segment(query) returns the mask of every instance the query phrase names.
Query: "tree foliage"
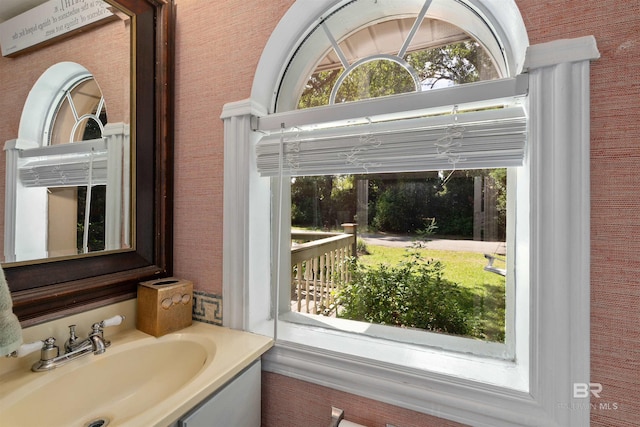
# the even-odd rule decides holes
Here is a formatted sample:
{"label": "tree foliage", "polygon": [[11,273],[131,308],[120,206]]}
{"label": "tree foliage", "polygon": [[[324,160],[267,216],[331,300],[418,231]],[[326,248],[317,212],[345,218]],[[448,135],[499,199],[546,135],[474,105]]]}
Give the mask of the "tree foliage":
{"label": "tree foliage", "polygon": [[423,84],[423,88],[431,89],[438,86],[471,83],[481,79],[481,74],[493,69],[487,56],[482,47],[476,41],[465,41],[457,43],[411,53],[407,55],[407,61],[417,72]]}
{"label": "tree foliage", "polygon": [[[88,243],[88,248],[89,252],[105,250],[105,244],[106,192],[106,185],[99,185],[92,188],[89,222]],[[76,240],[78,253],[83,253],[84,228],[85,224],[85,213],[87,197],[87,187],[78,186],[77,213],[77,217]]]}
{"label": "tree foliage", "polygon": [[327,229],[337,227],[344,222],[352,222],[356,212],[356,203],[355,178],[352,174],[342,176],[310,176],[296,177],[291,186],[291,217],[292,225]]}
{"label": "tree foliage", "polygon": [[474,198],[474,178],[491,176],[496,180],[498,224],[498,228],[504,231],[506,222],[506,169],[494,170],[465,170],[455,171],[447,180],[448,170],[441,174],[434,172],[404,174],[360,176],[346,175],[339,176],[299,177],[292,183],[291,208],[292,225],[297,226],[331,229],[336,228],[343,222],[359,221],[355,218],[358,195],[356,189],[356,180],[365,179],[368,184],[367,188],[369,227],[378,231],[400,233],[418,233],[434,220],[437,234],[469,238],[473,236]]}

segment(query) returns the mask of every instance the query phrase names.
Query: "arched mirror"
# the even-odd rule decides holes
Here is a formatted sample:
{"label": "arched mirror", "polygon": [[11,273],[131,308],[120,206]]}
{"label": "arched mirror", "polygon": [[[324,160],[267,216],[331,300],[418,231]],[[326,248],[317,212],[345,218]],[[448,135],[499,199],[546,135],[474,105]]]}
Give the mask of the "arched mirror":
{"label": "arched mirror", "polygon": [[[3,266],[11,291],[15,311],[24,327],[48,319],[135,297],[137,282],[171,274],[172,247],[172,92],[174,6],[172,0],[104,0],[105,15],[88,25],[81,25],[73,31],[66,31],[66,24],[89,22],[97,12],[88,11],[100,2],[66,2],[37,0],[25,1],[8,1],[0,7],[2,20],[23,14],[26,24],[19,25],[9,39],[16,40],[39,33],[45,40],[18,53],[5,54],[6,42],[0,60],[0,73],[15,76],[15,82],[3,82],[3,93],[13,90],[16,95],[12,101],[1,103],[5,123],[0,128],[0,137],[4,137],[5,192],[3,237],[4,247]],[[25,12],[32,7],[41,9],[30,16]]]}

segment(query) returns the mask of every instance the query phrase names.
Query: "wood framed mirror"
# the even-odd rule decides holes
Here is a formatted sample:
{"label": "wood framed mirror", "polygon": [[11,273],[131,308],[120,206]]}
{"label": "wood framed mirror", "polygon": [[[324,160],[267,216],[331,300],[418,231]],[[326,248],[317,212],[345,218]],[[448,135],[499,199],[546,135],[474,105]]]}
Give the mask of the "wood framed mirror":
{"label": "wood framed mirror", "polygon": [[114,7],[114,11],[130,21],[131,29],[131,93],[132,183],[132,249],[37,263],[11,264],[3,266],[12,295],[14,312],[19,318],[23,327],[135,297],[138,283],[170,275],[172,271],[173,175],[173,98],[174,22],[175,10],[172,0],[105,0]]}

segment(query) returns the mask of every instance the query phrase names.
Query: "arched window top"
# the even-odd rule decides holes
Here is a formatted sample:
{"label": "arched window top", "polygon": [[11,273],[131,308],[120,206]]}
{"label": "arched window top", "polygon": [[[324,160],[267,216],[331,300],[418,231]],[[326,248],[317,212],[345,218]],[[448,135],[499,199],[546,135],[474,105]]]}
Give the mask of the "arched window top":
{"label": "arched window top", "polygon": [[103,95],[94,77],[85,77],[63,92],[63,96],[58,103],[48,134],[49,145],[54,145],[102,138],[104,131],[104,126],[107,122],[105,102]]}
{"label": "arched window top", "polygon": [[79,64],[71,62],[60,62],[48,68],[35,83],[28,96],[24,106],[21,118],[18,136],[18,148],[28,148],[100,138],[106,121],[106,109],[103,95],[97,83],[90,72],[86,68]]}
{"label": "arched window top", "polygon": [[[349,79],[363,79],[358,73],[370,74],[374,67],[393,67],[395,71],[403,74],[401,88],[393,94],[419,90],[435,81],[411,62],[413,54],[430,48],[466,44],[465,48],[480,53],[483,66],[474,71],[476,81],[499,77],[512,77],[520,73],[528,40],[522,19],[514,2],[501,2],[500,6],[481,0],[323,0],[311,3],[297,1],[285,16],[271,38],[258,67],[251,98],[258,101],[271,112],[282,112],[304,107],[298,103],[304,91],[318,82],[312,80],[318,73],[333,74],[330,84],[332,97],[326,104],[314,103],[305,106],[313,106],[386,95],[379,91],[350,98],[339,91],[348,91]],[[446,78],[437,79],[441,85]]]}

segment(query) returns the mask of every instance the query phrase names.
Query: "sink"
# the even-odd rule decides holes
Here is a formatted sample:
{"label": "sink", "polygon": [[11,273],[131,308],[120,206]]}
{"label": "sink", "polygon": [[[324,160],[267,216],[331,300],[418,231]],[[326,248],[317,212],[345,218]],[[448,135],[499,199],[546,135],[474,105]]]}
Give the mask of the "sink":
{"label": "sink", "polygon": [[[230,381],[272,346],[273,341],[268,337],[194,321],[192,326],[157,338],[130,327],[105,337],[113,344],[101,355],[88,355],[46,372],[32,372],[30,368],[40,354],[31,354],[23,358],[0,360],[0,426],[23,427],[45,426],[50,427],[145,427],[174,425],[179,419]],[[37,336],[46,335],[40,331]]]}
{"label": "sink", "polygon": [[0,409],[2,425],[13,426],[71,426],[75,425],[96,427],[121,424],[163,401],[192,381],[215,356],[215,341],[190,339],[188,335],[175,334],[157,339],[143,339],[144,345],[137,341],[119,344],[115,342],[104,354],[87,356],[45,373],[28,373],[34,380],[6,397]]}

